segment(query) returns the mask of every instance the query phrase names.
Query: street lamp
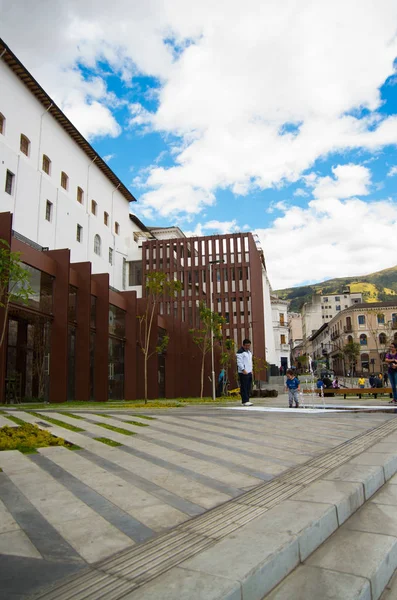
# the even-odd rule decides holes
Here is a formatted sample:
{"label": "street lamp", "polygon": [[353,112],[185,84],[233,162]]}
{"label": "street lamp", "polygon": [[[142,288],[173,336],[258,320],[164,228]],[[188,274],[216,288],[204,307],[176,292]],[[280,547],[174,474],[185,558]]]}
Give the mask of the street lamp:
{"label": "street lamp", "polygon": [[211,356],[212,378],[212,398],[214,402],[216,398],[215,372],[214,367],[214,343],[213,320],[214,305],[213,296],[213,288],[212,269],[212,265],[222,263],[225,261],[218,258],[218,260],[209,261],[209,266],[210,288],[210,297],[211,319]]}

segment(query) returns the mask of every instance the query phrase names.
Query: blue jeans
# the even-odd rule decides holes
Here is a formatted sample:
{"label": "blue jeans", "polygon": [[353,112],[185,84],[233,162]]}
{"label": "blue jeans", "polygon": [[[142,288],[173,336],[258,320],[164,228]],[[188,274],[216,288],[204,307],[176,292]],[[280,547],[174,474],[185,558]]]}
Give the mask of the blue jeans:
{"label": "blue jeans", "polygon": [[396,402],[397,400],[397,369],[393,369],[392,371],[391,368],[388,372],[390,384],[392,389],[393,394],[393,398]]}

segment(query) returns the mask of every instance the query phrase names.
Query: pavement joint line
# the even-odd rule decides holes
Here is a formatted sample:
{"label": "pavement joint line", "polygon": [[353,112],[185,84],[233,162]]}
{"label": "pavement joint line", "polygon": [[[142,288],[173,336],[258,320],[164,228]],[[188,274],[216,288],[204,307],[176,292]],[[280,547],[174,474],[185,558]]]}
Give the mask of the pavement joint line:
{"label": "pavement joint line", "polygon": [[[215,538],[196,533],[191,529],[205,523],[206,519],[213,512],[217,511],[219,526],[225,521],[225,517],[222,513],[221,507],[216,507],[205,514],[198,516],[166,533],[135,548],[120,552],[117,556],[105,559],[96,564],[96,568],[110,574],[118,573],[124,577],[130,579],[133,585],[142,586],[173,567],[198,554],[201,550],[217,543],[227,535]],[[232,510],[230,518],[238,522],[239,512],[241,504],[264,504],[268,507],[278,505],[282,499],[290,498],[307,485],[314,481],[311,477],[309,483],[290,485],[289,489],[285,489],[288,485],[288,480],[292,475],[296,479],[297,475],[304,472],[313,463],[319,468],[323,462],[323,472],[318,474],[317,479],[336,468],[334,464],[327,463],[327,457],[335,455],[339,460],[337,466],[341,466],[397,429],[397,420],[392,420],[372,428],[367,434],[364,432],[352,440],[346,442],[311,461],[309,465],[301,465],[294,468],[277,478],[279,483],[284,484],[284,492],[277,494],[277,490],[273,490],[267,498],[267,492],[276,482],[260,484],[257,489],[262,498],[252,499],[252,491],[246,492],[237,499],[231,499],[222,506],[228,510],[231,504],[235,506],[235,519]],[[56,588],[55,595],[47,596],[47,600],[59,598],[59,592],[67,589],[67,581]],[[169,546],[171,542],[178,547],[176,554],[170,555]],[[188,536],[183,543],[178,534],[186,532]],[[159,554],[159,548],[165,544],[167,548]],[[258,516],[254,513],[251,519],[247,516],[246,523]],[[155,560],[150,560],[155,552]],[[46,596],[39,596],[37,600],[42,599]],[[73,580],[79,580],[78,574]],[[239,522],[239,529],[243,526]],[[163,561],[164,552],[166,556]]]}

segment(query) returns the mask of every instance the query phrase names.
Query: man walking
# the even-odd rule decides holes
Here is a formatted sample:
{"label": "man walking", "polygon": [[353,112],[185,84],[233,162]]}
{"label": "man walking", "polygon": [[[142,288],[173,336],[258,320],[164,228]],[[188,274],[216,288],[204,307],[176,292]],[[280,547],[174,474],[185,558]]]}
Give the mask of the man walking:
{"label": "man walking", "polygon": [[236,355],[241,397],[243,406],[252,406],[252,404],[249,400],[249,397],[252,384],[252,354],[250,349],[251,343],[249,339],[244,339],[242,347],[238,351]]}

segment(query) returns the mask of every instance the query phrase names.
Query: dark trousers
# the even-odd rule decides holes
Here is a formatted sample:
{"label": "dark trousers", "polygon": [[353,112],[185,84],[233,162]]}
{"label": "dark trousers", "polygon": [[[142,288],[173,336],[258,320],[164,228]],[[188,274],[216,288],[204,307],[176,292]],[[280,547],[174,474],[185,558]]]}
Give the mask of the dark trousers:
{"label": "dark trousers", "polygon": [[389,371],[389,379],[391,386],[394,400],[397,401],[397,369],[395,370]]}
{"label": "dark trousers", "polygon": [[241,396],[242,400],[242,404],[243,403],[249,402],[250,393],[252,384],[252,373],[247,374],[239,373],[240,389]]}

